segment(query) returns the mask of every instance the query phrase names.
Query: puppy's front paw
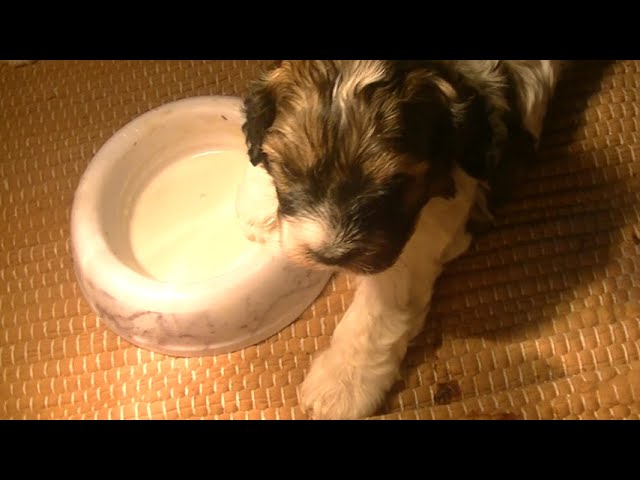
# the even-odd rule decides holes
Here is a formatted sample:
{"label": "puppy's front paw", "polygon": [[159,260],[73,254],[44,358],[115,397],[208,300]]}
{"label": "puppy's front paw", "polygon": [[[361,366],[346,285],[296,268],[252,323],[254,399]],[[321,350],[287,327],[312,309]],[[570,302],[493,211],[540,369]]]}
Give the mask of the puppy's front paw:
{"label": "puppy's front paw", "polygon": [[271,240],[278,231],[278,222],[277,215],[278,205],[276,191],[270,176],[262,166],[249,166],[242,181],[238,187],[236,198],[236,212],[243,232],[249,240],[264,243]]}
{"label": "puppy's front paw", "polygon": [[300,399],[301,407],[306,414],[315,419],[356,419],[372,415],[383,399],[386,388],[388,382],[380,383],[373,376],[366,375],[357,367],[349,364],[349,360],[334,349],[330,348],[318,356],[313,362],[309,373],[302,385],[300,391]]}

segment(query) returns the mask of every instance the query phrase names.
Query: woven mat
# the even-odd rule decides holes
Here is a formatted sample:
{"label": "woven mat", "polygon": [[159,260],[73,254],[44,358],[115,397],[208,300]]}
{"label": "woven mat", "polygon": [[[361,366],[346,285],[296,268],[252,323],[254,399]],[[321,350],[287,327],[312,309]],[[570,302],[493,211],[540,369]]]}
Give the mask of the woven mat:
{"label": "woven mat", "polygon": [[[479,236],[470,252],[452,264],[438,282],[426,330],[409,350],[400,379],[375,418],[407,419],[496,418],[503,419],[638,418],[640,411],[640,174],[640,143],[637,116],[640,91],[640,61],[610,63],[582,62],[563,81],[548,120],[539,166],[531,172],[513,200],[501,210],[496,228]],[[69,210],[75,186],[93,154],[114,132],[137,115],[166,102],[195,95],[241,93],[248,81],[271,62],[223,61],[211,62],[191,61],[44,61],[22,68],[0,67],[0,419],[198,419],[304,419],[295,393],[315,352],[328,345],[331,333],[353,295],[352,279],[342,274],[331,281],[319,299],[294,324],[260,345],[217,357],[177,359],[136,348],[107,330],[90,310],[75,282],[69,250]]]}

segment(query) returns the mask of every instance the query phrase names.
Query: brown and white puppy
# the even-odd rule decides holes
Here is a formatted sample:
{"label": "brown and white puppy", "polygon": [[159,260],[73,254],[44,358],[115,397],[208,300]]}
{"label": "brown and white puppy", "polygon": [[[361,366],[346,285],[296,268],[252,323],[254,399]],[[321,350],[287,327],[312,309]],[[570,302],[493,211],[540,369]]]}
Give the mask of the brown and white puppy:
{"label": "brown and white puppy", "polygon": [[421,329],[430,304],[432,288],[445,263],[465,252],[472,239],[465,226],[473,209],[486,211],[487,187],[493,201],[500,198],[519,164],[533,160],[547,105],[557,81],[562,62],[542,60],[424,61],[304,61],[285,61],[254,83],[245,99],[246,122],[244,128],[252,164],[239,196],[238,211],[250,238],[276,243],[296,261],[318,268],[341,268],[360,274],[354,300],[336,329],[330,347],[315,359],[300,391],[301,406],[313,418],[350,419],[373,414],[396,379],[409,342]]}

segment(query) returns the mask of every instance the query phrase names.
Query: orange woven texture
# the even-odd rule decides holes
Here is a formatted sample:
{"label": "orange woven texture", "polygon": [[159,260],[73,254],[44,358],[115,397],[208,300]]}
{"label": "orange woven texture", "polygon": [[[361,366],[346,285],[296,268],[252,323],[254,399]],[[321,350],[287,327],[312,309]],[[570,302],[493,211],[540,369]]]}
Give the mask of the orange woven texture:
{"label": "orange woven texture", "polygon": [[[543,419],[582,418],[637,418],[640,414],[640,158],[639,127],[640,61],[625,61],[613,63],[581,62],[563,80],[548,119],[538,166],[530,171],[512,201],[501,210],[495,228],[478,236],[471,251],[449,266],[438,282],[425,331],[410,348],[399,380],[375,418],[409,419],[504,418]],[[88,307],[75,282],[69,248],[69,215],[73,192],[92,155],[117,130],[134,117],[163,103],[194,95],[241,94],[250,80],[270,65],[270,61],[42,61],[26,67],[0,67],[0,419],[303,419],[295,394],[315,352],[327,346],[331,334],[353,295],[353,280],[343,274],[332,280],[318,300],[294,324],[261,344],[228,355],[187,359],[167,357],[134,347],[105,328]]]}

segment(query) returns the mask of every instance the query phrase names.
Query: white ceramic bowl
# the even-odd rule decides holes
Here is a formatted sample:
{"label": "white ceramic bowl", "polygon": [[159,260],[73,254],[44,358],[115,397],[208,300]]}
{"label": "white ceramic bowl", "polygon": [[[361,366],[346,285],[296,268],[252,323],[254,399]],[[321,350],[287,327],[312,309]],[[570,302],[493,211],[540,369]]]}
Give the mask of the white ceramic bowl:
{"label": "white ceramic bowl", "polygon": [[[214,96],[190,98],[167,104],[143,114],[121,129],[97,152],[85,172],[76,191],[71,212],[71,245],[77,279],[85,297],[104,323],[123,338],[141,347],[175,356],[192,356],[218,354],[240,349],[259,342],[274,334],[295,320],[318,295],[330,277],[330,272],[310,271],[292,264],[279,253],[261,246],[243,250],[224,273],[190,282],[158,280],[142,269],[132,249],[130,228],[132,213],[142,191],[164,168],[198,152],[221,151],[245,152],[246,148],[241,128],[243,120],[240,98]],[[235,198],[230,194],[225,201],[233,202]]]}

